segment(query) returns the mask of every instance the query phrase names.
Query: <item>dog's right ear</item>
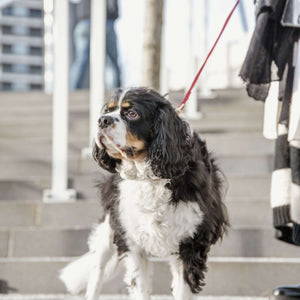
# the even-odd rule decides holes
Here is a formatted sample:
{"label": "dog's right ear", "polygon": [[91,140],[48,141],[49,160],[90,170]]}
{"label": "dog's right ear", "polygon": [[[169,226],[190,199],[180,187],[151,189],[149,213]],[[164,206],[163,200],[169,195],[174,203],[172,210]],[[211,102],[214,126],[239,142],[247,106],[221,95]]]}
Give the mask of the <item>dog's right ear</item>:
{"label": "dog's right ear", "polygon": [[93,150],[92,155],[96,162],[98,162],[99,166],[108,171],[112,173],[116,173],[117,171],[116,169],[117,165],[121,163],[121,160],[109,156],[105,149],[100,149],[94,140],[93,145]]}

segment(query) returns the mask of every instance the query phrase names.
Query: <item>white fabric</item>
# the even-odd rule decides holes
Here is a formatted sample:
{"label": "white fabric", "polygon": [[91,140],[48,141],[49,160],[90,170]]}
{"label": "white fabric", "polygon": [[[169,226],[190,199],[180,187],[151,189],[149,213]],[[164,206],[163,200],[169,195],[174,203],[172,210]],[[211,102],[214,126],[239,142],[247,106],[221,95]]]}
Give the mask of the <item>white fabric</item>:
{"label": "white fabric", "polygon": [[268,139],[272,140],[278,138],[277,127],[279,111],[279,107],[280,107],[278,99],[279,83],[280,82],[272,82],[270,88],[268,96],[266,100],[265,99],[264,114],[264,119],[263,136]]}
{"label": "white fabric", "polygon": [[291,216],[292,220],[298,224],[300,224],[300,186],[296,184],[292,183],[291,184]]}
{"label": "white fabric", "polygon": [[293,93],[291,101],[290,113],[289,130],[288,140],[290,141],[295,140],[300,140],[300,50],[299,43],[298,41],[298,46],[294,48],[295,50],[295,60],[294,64],[295,66],[295,70],[293,88]]}
{"label": "white fabric", "polygon": [[300,140],[294,140],[290,142],[290,146],[291,146],[295,148],[300,149]]}
{"label": "white fabric", "polygon": [[283,135],[289,134],[288,133],[288,129],[286,125],[284,124],[280,124],[279,122],[278,127],[278,136]]}
{"label": "white fabric", "polygon": [[276,207],[290,204],[291,194],[291,170],[290,168],[286,168],[284,169],[280,169],[276,170],[272,173],[271,186],[271,206],[272,208]]}

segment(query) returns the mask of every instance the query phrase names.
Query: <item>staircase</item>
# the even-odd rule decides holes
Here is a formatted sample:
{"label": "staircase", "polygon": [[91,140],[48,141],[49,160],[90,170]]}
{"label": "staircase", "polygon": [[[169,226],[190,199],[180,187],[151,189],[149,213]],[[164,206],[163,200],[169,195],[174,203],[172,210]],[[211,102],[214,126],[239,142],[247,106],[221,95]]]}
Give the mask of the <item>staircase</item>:
{"label": "staircase", "polygon": [[[58,271],[76,256],[83,254],[87,249],[86,241],[90,228],[98,219],[102,211],[97,200],[97,192],[94,187],[96,179],[103,174],[91,158],[81,158],[81,150],[88,145],[88,93],[78,92],[70,96],[69,180],[70,188],[74,188],[78,194],[78,200],[74,203],[45,203],[41,202],[43,190],[51,187],[51,97],[40,93],[0,93],[0,276],[0,299],[81,299],[77,297],[67,297],[65,289],[58,279]],[[272,170],[274,144],[262,137],[263,104],[248,99],[243,90],[219,90],[217,99],[201,99],[200,106],[205,118],[191,122],[194,128],[207,142],[209,149],[213,150],[222,169],[226,175],[229,186],[226,201],[232,226],[224,240],[212,249],[208,264],[207,283],[199,299],[217,300],[240,299],[266,299],[276,285],[299,284],[300,261],[298,248],[278,241],[273,238],[272,219],[269,201],[270,175]],[[170,282],[171,278],[167,265],[162,261],[154,260],[154,295],[170,295]],[[108,295],[105,300],[126,299],[126,296],[112,296],[113,294],[126,295],[121,272],[115,279],[105,285],[103,293]],[[171,93],[170,98],[177,102],[182,98],[182,93]],[[172,299],[168,297],[153,297],[157,300]]]}

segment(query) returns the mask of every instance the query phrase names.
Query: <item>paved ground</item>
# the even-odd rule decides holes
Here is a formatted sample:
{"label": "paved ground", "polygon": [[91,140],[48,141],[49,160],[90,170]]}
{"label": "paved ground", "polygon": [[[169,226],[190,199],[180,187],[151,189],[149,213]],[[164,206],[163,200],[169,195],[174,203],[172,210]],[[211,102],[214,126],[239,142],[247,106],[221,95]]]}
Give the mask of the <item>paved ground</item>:
{"label": "paved ground", "polygon": [[[82,300],[84,296],[71,296],[63,294],[59,294],[61,295],[11,295],[3,296],[5,295],[0,295],[0,300]],[[266,300],[269,298],[261,297],[247,297],[221,296],[217,297],[207,296],[200,296],[198,297],[194,297],[194,299],[192,300]],[[102,295],[99,300],[130,300],[128,296],[120,295]],[[161,296],[155,295],[157,296],[151,296],[152,300],[172,300],[173,298],[169,296]]]}

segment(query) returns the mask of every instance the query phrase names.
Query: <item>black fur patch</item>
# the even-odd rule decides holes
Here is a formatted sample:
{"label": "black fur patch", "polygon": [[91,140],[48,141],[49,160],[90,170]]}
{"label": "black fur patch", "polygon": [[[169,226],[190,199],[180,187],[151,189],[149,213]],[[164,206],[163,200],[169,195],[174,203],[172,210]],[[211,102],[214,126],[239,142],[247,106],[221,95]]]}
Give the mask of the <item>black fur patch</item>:
{"label": "black fur patch", "polygon": [[112,173],[116,173],[117,172],[116,169],[117,165],[121,163],[121,160],[113,158],[110,156],[108,154],[105,149],[100,149],[94,141],[93,146],[93,154],[92,152],[93,157],[95,160],[99,165],[99,166],[108,171]]}
{"label": "black fur patch", "polygon": [[173,205],[177,205],[179,201],[190,202],[197,202],[204,215],[204,219],[201,225],[198,226],[196,234],[192,237],[187,238],[180,243],[179,248],[179,256],[183,263],[184,271],[184,279],[189,285],[193,293],[197,293],[201,291],[204,284],[204,274],[207,270],[206,262],[208,253],[212,244],[222,237],[226,229],[229,224],[226,209],[222,201],[222,181],[219,170],[207,150],[205,142],[201,141],[195,133],[192,142],[193,146],[192,151],[186,172],[181,176],[171,180],[172,200]]}
{"label": "black fur patch", "polygon": [[110,217],[110,224],[114,232],[114,243],[117,245],[119,256],[128,251],[128,247],[125,240],[125,232],[120,222],[119,217],[119,210],[118,212],[119,204],[119,193],[118,184],[120,181],[120,177],[117,175],[111,175],[107,180],[101,187],[101,200],[104,210],[105,214],[109,213]]}

